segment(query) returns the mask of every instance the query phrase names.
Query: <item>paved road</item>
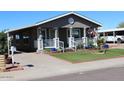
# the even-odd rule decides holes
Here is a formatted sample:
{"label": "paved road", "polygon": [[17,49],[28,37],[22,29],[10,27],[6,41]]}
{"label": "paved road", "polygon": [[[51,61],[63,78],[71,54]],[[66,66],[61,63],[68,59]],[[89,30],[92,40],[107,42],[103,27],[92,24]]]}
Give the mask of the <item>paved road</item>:
{"label": "paved road", "polygon": [[40,81],[40,80],[43,81],[123,81],[124,79],[124,66],[122,67],[116,67],[104,69],[97,70],[85,72],[82,72],[70,74],[58,76],[56,76],[48,78],[40,79],[36,79]]}
{"label": "paved road", "polygon": [[[24,70],[16,71],[7,72],[3,73],[0,73],[0,80],[29,80],[40,79],[42,78],[44,80],[43,78],[53,77],[53,79],[54,80],[80,80],[93,79],[93,77],[95,75],[97,76],[97,74],[92,74],[88,74],[93,72],[87,72],[86,74],[86,71],[91,71],[101,69],[109,68],[111,67],[124,66],[124,57],[109,59],[104,60],[100,60],[89,62],[85,62],[81,63],[73,64],[64,60],[59,59],[51,56],[47,54],[43,54],[29,53],[22,53],[20,54],[16,54],[15,57],[15,61],[18,62],[23,66]],[[80,75],[80,74],[76,72],[85,72],[85,74]],[[30,68],[26,65],[31,65],[30,64],[35,66]],[[98,75],[105,76],[103,72],[105,71],[102,71],[102,73]],[[61,77],[54,77],[55,76],[60,76],[61,74]],[[70,75],[66,75],[65,77],[65,74],[69,74]],[[71,73],[75,73],[76,74],[71,74]],[[94,79],[99,80],[95,78],[94,78]],[[90,76],[92,78],[89,78]],[[64,76],[62,76],[63,74]],[[66,78],[67,77],[69,78]],[[85,78],[86,76],[86,79]]]}

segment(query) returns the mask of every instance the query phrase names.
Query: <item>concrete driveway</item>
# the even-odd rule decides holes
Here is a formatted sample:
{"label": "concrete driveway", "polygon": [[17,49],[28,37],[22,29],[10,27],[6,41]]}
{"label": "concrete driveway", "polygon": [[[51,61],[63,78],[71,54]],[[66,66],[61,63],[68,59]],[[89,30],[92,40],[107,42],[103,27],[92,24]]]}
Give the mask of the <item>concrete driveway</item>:
{"label": "concrete driveway", "polygon": [[24,67],[24,70],[19,71],[15,71],[9,72],[0,73],[0,80],[28,80],[39,79],[49,77],[55,76],[62,75],[70,73],[73,73],[81,71],[87,71],[99,69],[113,67],[117,66],[124,65],[124,61],[123,63],[124,58],[118,58],[114,59],[102,60],[92,62],[88,62],[75,64],[70,63],[64,60],[61,60],[54,57],[50,56],[46,54],[27,53],[24,53],[20,54],[16,54],[15,57],[15,61],[21,63],[21,65],[26,65],[31,64],[35,66],[33,67]]}

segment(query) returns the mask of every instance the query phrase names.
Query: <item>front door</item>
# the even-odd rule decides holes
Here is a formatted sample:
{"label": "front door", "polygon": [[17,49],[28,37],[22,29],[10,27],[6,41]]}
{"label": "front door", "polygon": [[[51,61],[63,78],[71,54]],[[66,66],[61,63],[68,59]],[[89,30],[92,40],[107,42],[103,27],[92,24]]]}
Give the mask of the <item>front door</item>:
{"label": "front door", "polygon": [[42,29],[41,31],[42,33],[43,45],[44,48],[45,46],[45,41],[47,38],[47,30],[46,29]]}
{"label": "front door", "polygon": [[59,32],[59,40],[64,42],[64,47],[68,47],[68,43],[67,34],[67,29],[65,28],[60,28],[58,32]]}

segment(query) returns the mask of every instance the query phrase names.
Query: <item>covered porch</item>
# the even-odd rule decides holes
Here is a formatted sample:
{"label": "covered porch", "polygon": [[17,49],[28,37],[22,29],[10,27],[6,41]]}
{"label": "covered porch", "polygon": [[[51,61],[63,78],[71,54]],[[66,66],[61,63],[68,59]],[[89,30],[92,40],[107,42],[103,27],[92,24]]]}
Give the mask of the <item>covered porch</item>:
{"label": "covered porch", "polygon": [[96,38],[97,40],[96,36],[93,36],[93,37],[88,33],[92,33],[96,31],[98,29],[85,27],[80,28],[82,27],[76,27],[72,28],[74,27],[66,28],[56,28],[58,27],[52,28],[43,28],[39,27],[37,30],[37,41],[34,42],[37,42],[37,51],[41,51],[46,48],[49,48],[62,49],[63,53],[66,48],[74,49],[76,52],[77,46],[82,44],[82,45],[84,49],[87,45],[88,47],[88,39],[92,39],[95,45],[96,41]]}

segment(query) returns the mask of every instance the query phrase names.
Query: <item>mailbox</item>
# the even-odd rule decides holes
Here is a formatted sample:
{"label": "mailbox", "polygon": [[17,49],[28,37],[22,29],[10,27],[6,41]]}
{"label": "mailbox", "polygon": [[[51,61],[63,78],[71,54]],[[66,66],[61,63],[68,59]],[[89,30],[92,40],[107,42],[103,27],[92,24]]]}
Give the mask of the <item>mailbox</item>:
{"label": "mailbox", "polygon": [[103,47],[104,49],[108,49],[109,47],[109,45],[108,44],[104,44]]}

